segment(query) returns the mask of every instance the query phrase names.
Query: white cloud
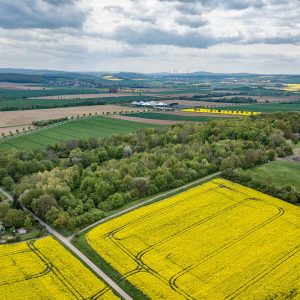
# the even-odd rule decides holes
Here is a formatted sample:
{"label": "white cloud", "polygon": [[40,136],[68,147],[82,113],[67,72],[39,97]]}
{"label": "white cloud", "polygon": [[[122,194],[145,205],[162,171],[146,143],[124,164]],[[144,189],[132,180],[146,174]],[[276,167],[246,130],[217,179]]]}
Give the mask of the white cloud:
{"label": "white cloud", "polygon": [[0,8],[1,15],[5,14],[0,23],[0,64],[4,67],[18,67],[78,70],[120,70],[152,72],[157,71],[167,71],[175,67],[183,71],[187,69],[226,72],[297,73],[300,67],[300,6],[298,0],[209,0],[113,0],[109,1],[87,0],[25,0],[13,2],[2,0],[6,2]]}

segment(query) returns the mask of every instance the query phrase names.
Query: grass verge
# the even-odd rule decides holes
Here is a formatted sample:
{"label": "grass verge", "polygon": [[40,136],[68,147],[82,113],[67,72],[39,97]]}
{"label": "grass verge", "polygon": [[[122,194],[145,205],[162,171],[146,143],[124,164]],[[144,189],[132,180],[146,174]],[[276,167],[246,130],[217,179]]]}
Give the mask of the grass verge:
{"label": "grass verge", "polygon": [[280,160],[282,161],[274,161],[270,163],[259,166],[250,171],[255,174],[256,178],[268,184],[275,184],[278,186],[285,186],[286,184],[290,184],[300,193],[300,162],[295,162]]}
{"label": "grass verge", "polygon": [[98,255],[88,244],[85,238],[85,233],[81,233],[72,240],[72,244],[75,246],[86,256],[113,280],[126,292],[134,299],[150,299],[135,287],[129,282],[125,279],[115,270]]}

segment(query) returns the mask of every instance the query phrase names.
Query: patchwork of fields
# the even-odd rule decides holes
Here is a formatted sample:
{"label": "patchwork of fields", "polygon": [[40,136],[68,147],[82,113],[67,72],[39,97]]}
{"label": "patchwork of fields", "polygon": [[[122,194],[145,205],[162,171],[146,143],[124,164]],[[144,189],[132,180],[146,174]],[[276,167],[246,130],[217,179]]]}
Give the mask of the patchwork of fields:
{"label": "patchwork of fields", "polygon": [[0,111],[14,111],[34,109],[41,109],[61,107],[68,107],[101,105],[110,104],[128,103],[132,101],[132,97],[134,97],[134,100],[139,101],[143,100],[145,101],[152,100],[154,97],[146,96],[129,96],[125,95],[125,96],[114,97],[114,96],[107,97],[89,98],[85,99],[84,97],[75,99],[27,99],[5,100],[0,100]]}
{"label": "patchwork of fields", "polygon": [[48,88],[36,90],[17,90],[1,89],[0,87],[0,111],[13,111],[35,109],[42,109],[60,107],[85,106],[111,104],[132,102],[133,97],[135,101],[145,100],[143,101],[151,100],[155,97],[135,94],[133,95],[108,93],[108,89],[94,89],[72,88]]}
{"label": "patchwork of fields", "polygon": [[99,117],[93,117],[70,121],[66,123],[49,128],[43,129],[35,132],[13,137],[13,138],[8,137],[0,140],[0,150],[5,150],[13,148],[25,150],[40,149],[44,149],[49,145],[59,143],[63,141],[85,138],[94,137],[101,138],[111,136],[115,134],[127,134],[142,128],[151,127],[155,127],[155,125],[114,119],[98,116]]}
{"label": "patchwork of fields", "polygon": [[85,116],[98,114],[98,115],[118,113],[129,111],[139,111],[139,109],[132,107],[121,106],[115,105],[98,105],[96,106],[68,107],[69,108],[56,108],[35,110],[15,111],[10,111],[0,112],[0,134],[2,127],[12,127],[22,125],[31,125],[33,121],[37,121],[62,118],[68,117],[68,118],[80,116],[87,115]]}
{"label": "patchwork of fields", "polygon": [[0,275],[0,300],[20,299],[24,300],[41,299],[106,299],[112,300],[119,299],[110,289],[106,284],[99,279],[78,260],[52,237],[47,237],[36,241],[32,241],[9,245],[0,245],[0,258],[1,262]]}
{"label": "patchwork of fields", "polygon": [[288,295],[299,295],[300,291],[300,227],[300,209],[287,203],[256,191],[221,179],[217,179],[151,205],[136,210],[100,225],[87,233],[86,238],[90,246],[109,264],[138,289],[151,299],[281,299]]}

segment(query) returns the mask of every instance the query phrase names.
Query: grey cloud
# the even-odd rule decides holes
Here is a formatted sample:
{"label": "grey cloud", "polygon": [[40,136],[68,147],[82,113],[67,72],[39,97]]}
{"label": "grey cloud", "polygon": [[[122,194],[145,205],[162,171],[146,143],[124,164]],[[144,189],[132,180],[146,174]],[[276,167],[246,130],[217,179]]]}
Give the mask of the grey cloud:
{"label": "grey cloud", "polygon": [[137,30],[132,28],[126,27],[120,27],[113,34],[112,38],[125,42],[132,45],[164,45],[185,47],[198,48],[206,48],[213,45],[224,42],[234,42],[237,38],[215,38],[200,32],[190,32],[183,35],[178,34],[174,32],[170,32],[162,30],[155,28],[147,28],[143,30]]}
{"label": "grey cloud", "polygon": [[132,20],[138,20],[142,22],[153,24],[154,24],[156,19],[155,16],[148,15],[142,14],[142,13],[138,15],[134,14],[128,10],[124,9],[124,7],[117,5],[107,5],[109,6],[105,6],[104,9],[114,14],[118,14],[123,16]]}
{"label": "grey cloud", "polygon": [[[171,2],[178,2],[180,8],[184,9],[185,4],[186,5],[195,5],[200,4],[205,7],[212,9],[216,8],[217,7],[222,7],[237,10],[241,10],[246,9],[250,7],[258,8],[262,7],[266,5],[266,1],[264,0],[211,0],[168,0]],[[192,11],[192,7],[187,8],[191,11]],[[162,2],[165,0],[159,0]],[[276,1],[281,1],[279,0],[273,0]]]}
{"label": "grey cloud", "polygon": [[63,5],[68,4],[75,3],[75,0],[44,0],[44,1],[53,5]]}
{"label": "grey cloud", "polygon": [[271,37],[257,40],[250,41],[253,43],[257,43],[257,42],[261,43],[270,44],[293,44],[295,45],[300,44],[300,35],[296,35],[298,36],[285,37],[279,36],[275,37]]}
{"label": "grey cloud", "polygon": [[199,15],[201,12],[201,10],[197,7],[192,4],[188,3],[186,4],[182,4],[182,3],[177,6],[177,10],[181,12],[182,13],[190,15]]}
{"label": "grey cloud", "polygon": [[46,2],[52,5],[63,5],[68,4],[75,3],[75,0],[44,0],[44,2]]}
{"label": "grey cloud", "polygon": [[87,15],[86,12],[80,11],[76,6],[74,0],[16,0],[13,1],[9,0],[2,0],[0,7],[0,27],[9,29],[32,28],[37,28],[46,29],[44,28],[54,29],[64,27],[70,27],[77,28],[81,27]]}
{"label": "grey cloud", "polygon": [[230,0],[232,1],[225,2],[224,0],[223,5],[224,6],[227,8],[238,10],[241,10],[246,9],[250,7],[255,8],[261,8],[265,6],[266,5],[265,1],[261,0],[242,0],[244,1],[236,0]]}
{"label": "grey cloud", "polygon": [[187,26],[191,28],[197,28],[202,27],[210,23],[206,20],[200,17],[196,18],[192,18],[184,16],[176,19],[176,21],[178,24]]}

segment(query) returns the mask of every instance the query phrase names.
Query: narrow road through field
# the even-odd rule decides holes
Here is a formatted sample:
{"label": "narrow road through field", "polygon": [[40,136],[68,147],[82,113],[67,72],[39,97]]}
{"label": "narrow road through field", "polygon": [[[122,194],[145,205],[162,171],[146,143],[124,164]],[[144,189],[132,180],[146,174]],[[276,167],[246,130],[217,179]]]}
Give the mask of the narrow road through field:
{"label": "narrow road through field", "polygon": [[[63,236],[53,229],[30,211],[20,203],[20,204],[24,211],[28,211],[33,217],[36,220],[43,226],[48,230],[48,232],[54,236],[70,250],[74,253],[96,273],[105,282],[123,298],[123,299],[128,300],[134,300],[119,286],[108,276],[91,261],[80,251],[72,244],[71,243],[69,239]],[[4,194],[9,200],[13,201],[13,197],[10,194],[0,187],[0,193]]]}
{"label": "narrow road through field", "polygon": [[[48,232],[54,236],[70,250],[74,253],[92,269],[105,282],[114,290],[125,300],[134,300],[118,285],[105,273],[100,269],[79,250],[71,243],[71,241],[75,234],[68,237],[63,236],[43,221],[30,211],[20,202],[19,202],[23,210],[29,212],[33,217],[37,221],[48,230]],[[161,198],[165,198],[173,194],[178,193],[192,186],[200,184],[205,182],[222,174],[222,172],[215,173],[182,186],[158,195],[152,198],[137,204],[112,215],[90,225],[78,232],[77,234],[89,229],[97,225],[105,222],[111,219],[136,209],[140,207],[153,202]],[[9,200],[13,201],[12,195],[0,187],[0,193],[6,196]]]}

